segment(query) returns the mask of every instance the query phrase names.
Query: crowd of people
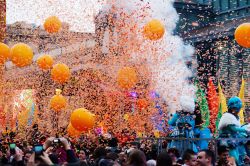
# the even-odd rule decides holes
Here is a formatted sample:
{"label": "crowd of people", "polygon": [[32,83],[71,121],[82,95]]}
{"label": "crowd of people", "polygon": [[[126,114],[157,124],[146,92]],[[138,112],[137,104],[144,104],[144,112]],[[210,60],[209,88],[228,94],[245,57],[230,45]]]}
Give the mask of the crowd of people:
{"label": "crowd of people", "polygon": [[[14,139],[8,143],[3,141],[1,142],[0,165],[6,166],[11,165],[18,166],[22,166],[26,165],[30,166],[37,165],[41,166],[50,165],[99,166],[216,166],[214,165],[223,166],[236,166],[236,162],[234,158],[229,156],[229,148],[225,146],[218,146],[217,152],[207,149],[201,150],[196,153],[191,148],[184,151],[183,155],[175,148],[167,148],[167,144],[163,144],[162,150],[160,153],[157,148],[158,145],[151,140],[145,140],[128,142],[125,144],[120,144],[116,137],[112,136],[113,137],[108,139],[106,138],[100,137],[96,143],[93,141],[87,141],[87,138],[83,138],[76,141],[69,138],[67,139],[63,137],[60,138],[50,137],[45,140],[42,139],[30,142],[20,141]],[[247,156],[245,159],[245,165],[250,164],[250,160]],[[218,153],[217,158],[215,157],[215,153]]]}
{"label": "crowd of people", "polygon": [[[72,165],[95,166],[187,166],[241,166],[250,165],[250,140],[247,139],[250,132],[249,125],[245,125],[241,126],[239,122],[238,114],[242,106],[241,100],[237,97],[232,97],[228,103],[228,112],[223,114],[218,127],[219,132],[217,141],[211,146],[211,141],[207,140],[193,140],[197,137],[197,132],[200,136],[210,138],[211,136],[208,128],[202,128],[195,124],[199,122],[192,115],[192,111],[198,110],[192,102],[182,104],[182,111],[176,113],[167,123],[174,128],[168,136],[159,140],[153,136],[137,139],[135,133],[131,133],[128,129],[123,130],[120,134],[110,132],[106,135],[84,135],[74,138],[70,137],[65,133],[60,131],[53,137],[48,133],[42,133],[39,129],[36,123],[28,136],[20,139],[16,133],[1,134],[0,151],[0,165],[8,165],[21,166],[26,165],[30,166],[37,165]],[[195,115],[200,115],[199,111]],[[242,138],[246,140],[236,140]]]}

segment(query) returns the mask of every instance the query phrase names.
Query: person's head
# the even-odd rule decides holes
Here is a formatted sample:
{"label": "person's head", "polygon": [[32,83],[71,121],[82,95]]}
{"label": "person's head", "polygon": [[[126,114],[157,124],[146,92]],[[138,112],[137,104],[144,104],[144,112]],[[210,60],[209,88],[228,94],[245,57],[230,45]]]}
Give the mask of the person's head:
{"label": "person's head", "polygon": [[86,155],[84,151],[85,150],[80,150],[78,155],[80,160],[85,160],[86,159]]}
{"label": "person's head", "polygon": [[163,151],[165,152],[161,152],[158,156],[157,158],[157,162],[156,166],[172,166],[173,165],[171,157],[169,156],[167,152]]}
{"label": "person's head", "polygon": [[118,154],[114,152],[111,152],[107,154],[106,158],[111,160],[116,161],[119,157],[119,155]]}
{"label": "person's head", "polygon": [[23,159],[25,164],[28,164],[26,163],[30,160],[29,159],[33,152],[31,151],[26,151],[24,154],[24,155]]}
{"label": "person's head", "polygon": [[147,162],[147,166],[156,166],[156,161],[154,160],[148,160]]}
{"label": "person's head", "polygon": [[128,161],[127,165],[131,165],[142,166],[146,166],[146,157],[145,155],[142,151],[136,149],[132,150],[129,154]]}
{"label": "person's head", "polygon": [[189,149],[185,151],[182,158],[184,162],[187,166],[196,166],[197,164],[197,158],[195,152],[192,150]]}
{"label": "person's head", "polygon": [[228,111],[233,114],[237,115],[242,107],[242,102],[240,98],[236,96],[232,97],[231,97],[228,102]]}
{"label": "person's head", "polygon": [[200,166],[213,166],[215,162],[215,158],[214,153],[210,150],[202,150],[198,153],[197,158],[197,164]]}
{"label": "person's head", "polygon": [[173,162],[176,162],[180,156],[180,154],[178,150],[179,149],[174,148],[170,148],[170,150],[169,148],[167,152],[168,154],[171,158]]}
{"label": "person's head", "polygon": [[107,152],[105,148],[103,147],[99,147],[95,149],[94,154],[94,158],[97,159],[102,157],[106,157]]}
{"label": "person's head", "polygon": [[228,160],[229,156],[229,149],[225,146],[219,146],[218,149],[218,154],[220,159],[223,160]]}

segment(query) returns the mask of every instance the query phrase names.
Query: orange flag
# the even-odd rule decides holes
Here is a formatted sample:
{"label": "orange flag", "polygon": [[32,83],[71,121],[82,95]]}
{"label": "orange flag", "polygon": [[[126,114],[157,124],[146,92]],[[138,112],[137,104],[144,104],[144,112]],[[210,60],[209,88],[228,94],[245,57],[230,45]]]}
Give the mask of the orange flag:
{"label": "orange flag", "polygon": [[216,90],[216,88],[211,78],[209,79],[208,88],[207,96],[208,100],[208,104],[210,113],[210,124],[209,128],[211,129],[212,133],[214,133],[216,124],[216,120],[219,109],[218,110],[219,106],[219,98],[218,94]]}

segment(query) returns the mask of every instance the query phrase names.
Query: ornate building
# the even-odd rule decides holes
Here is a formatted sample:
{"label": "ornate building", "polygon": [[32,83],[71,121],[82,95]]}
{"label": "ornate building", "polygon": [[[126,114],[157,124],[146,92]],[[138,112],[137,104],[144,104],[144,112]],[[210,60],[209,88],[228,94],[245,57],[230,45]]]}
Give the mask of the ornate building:
{"label": "ornate building", "polygon": [[221,82],[226,97],[228,98],[234,95],[238,95],[241,83],[242,75],[244,78],[246,83],[245,88],[245,100],[247,104],[247,108],[249,111],[250,101],[250,96],[249,92],[250,84],[250,49],[240,47],[234,40],[234,32],[238,25],[246,22],[250,22],[250,0],[240,0],[235,1],[225,0],[177,0],[174,5],[180,16],[180,20],[176,30],[176,34],[180,35],[186,42],[191,43],[196,49],[196,57],[198,64],[197,75],[205,90],[208,81],[208,77],[215,77],[215,83]]}

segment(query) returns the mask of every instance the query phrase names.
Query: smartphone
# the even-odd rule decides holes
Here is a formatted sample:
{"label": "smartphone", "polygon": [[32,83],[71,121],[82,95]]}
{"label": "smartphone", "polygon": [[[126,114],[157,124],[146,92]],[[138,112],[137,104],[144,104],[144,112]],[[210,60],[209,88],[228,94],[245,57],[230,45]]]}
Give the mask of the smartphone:
{"label": "smartphone", "polygon": [[15,143],[11,143],[9,144],[10,152],[11,154],[15,154],[16,143],[15,145]]}
{"label": "smartphone", "polygon": [[35,155],[40,156],[38,155],[42,155],[43,151],[43,145],[35,145],[34,148]]}

